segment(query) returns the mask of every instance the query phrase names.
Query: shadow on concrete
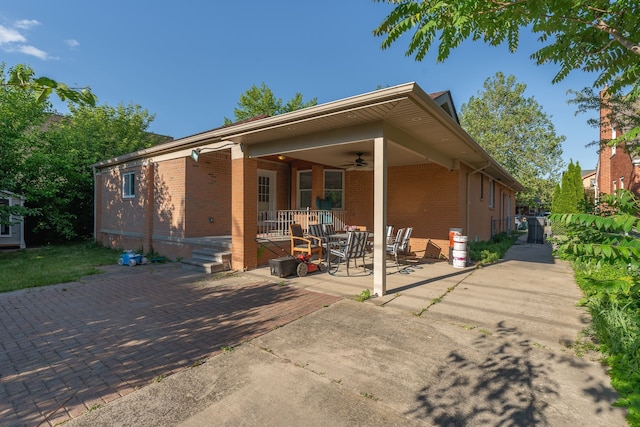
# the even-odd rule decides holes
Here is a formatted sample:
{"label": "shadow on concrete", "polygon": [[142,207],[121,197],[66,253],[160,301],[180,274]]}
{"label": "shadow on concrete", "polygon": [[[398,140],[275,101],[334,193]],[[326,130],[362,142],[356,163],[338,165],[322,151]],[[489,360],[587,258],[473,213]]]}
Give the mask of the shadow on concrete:
{"label": "shadow on concrete", "polygon": [[391,289],[388,289],[387,293],[391,294],[394,293],[399,293],[414,288],[426,285],[432,283],[440,281],[446,279],[458,276],[465,276],[471,273],[474,270],[466,269],[462,269],[456,272],[448,274],[430,278],[413,283]]}
{"label": "shadow on concrete", "polygon": [[[570,356],[558,355],[552,352],[545,352],[525,337],[517,328],[507,327],[502,321],[496,325],[495,331],[483,333],[471,343],[485,358],[479,362],[467,357],[459,350],[453,350],[447,355],[446,362],[438,369],[432,384],[424,386],[416,396],[417,407],[406,414],[441,426],[496,425],[503,426],[548,425],[550,421],[546,414],[552,411],[548,403],[561,395],[561,380],[552,369],[553,364],[573,369],[579,373],[589,365],[586,361]],[[610,403],[616,400],[615,392],[592,377],[584,379],[585,387],[582,392],[590,397],[595,407],[588,408],[595,413],[613,410]]]}
{"label": "shadow on concrete", "polygon": [[294,288],[268,283],[224,285],[176,283],[165,279],[162,271],[150,274],[146,267],[139,267],[126,278],[117,274],[110,277],[92,277],[89,284],[74,283],[0,296],[0,325],[8,325],[1,335],[4,343],[14,342],[4,346],[0,359],[0,413],[3,425],[39,425],[45,418],[54,423],[76,416],[95,405],[101,405],[166,376],[196,364],[225,347],[237,346],[244,341],[263,334],[322,307],[321,301],[314,304],[314,293]]}

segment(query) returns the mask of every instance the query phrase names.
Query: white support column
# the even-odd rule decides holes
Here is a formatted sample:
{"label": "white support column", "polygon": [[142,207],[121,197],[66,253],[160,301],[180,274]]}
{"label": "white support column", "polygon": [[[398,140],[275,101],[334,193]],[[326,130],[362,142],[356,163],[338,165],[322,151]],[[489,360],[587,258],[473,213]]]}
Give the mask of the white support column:
{"label": "white support column", "polygon": [[374,245],[373,254],[374,276],[373,280],[374,284],[373,293],[382,296],[386,294],[386,234],[387,212],[387,140],[383,137],[374,139],[374,230]]}

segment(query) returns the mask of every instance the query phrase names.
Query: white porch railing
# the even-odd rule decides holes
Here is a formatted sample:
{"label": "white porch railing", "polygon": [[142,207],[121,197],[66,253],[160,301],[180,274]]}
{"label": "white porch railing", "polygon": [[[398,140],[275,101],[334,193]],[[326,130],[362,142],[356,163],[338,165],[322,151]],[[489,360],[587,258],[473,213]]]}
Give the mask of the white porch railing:
{"label": "white porch railing", "polygon": [[307,233],[310,224],[333,224],[336,230],[343,230],[345,223],[346,212],[342,210],[294,210],[258,211],[258,236],[263,237],[289,237],[289,224],[294,223],[301,224],[304,232]]}

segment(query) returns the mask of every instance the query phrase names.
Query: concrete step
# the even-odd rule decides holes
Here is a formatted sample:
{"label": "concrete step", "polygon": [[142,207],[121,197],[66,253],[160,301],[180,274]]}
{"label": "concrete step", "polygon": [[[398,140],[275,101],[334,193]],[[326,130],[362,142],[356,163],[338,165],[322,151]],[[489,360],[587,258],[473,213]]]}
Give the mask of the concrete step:
{"label": "concrete step", "polygon": [[191,257],[194,259],[199,259],[204,261],[217,262],[221,262],[230,261],[231,255],[231,251],[221,251],[213,249],[207,248],[202,249],[197,249],[192,251]]}
{"label": "concrete step", "polygon": [[192,251],[192,258],[184,259],[181,262],[183,269],[192,271],[196,271],[208,274],[225,271],[229,271],[231,268],[231,252],[227,251],[217,251],[213,249],[205,248]]}
{"label": "concrete step", "polygon": [[188,259],[184,259],[181,261],[182,269],[185,270],[195,271],[203,273],[210,274],[230,270],[226,268],[227,264],[220,262],[204,262],[200,260]]}

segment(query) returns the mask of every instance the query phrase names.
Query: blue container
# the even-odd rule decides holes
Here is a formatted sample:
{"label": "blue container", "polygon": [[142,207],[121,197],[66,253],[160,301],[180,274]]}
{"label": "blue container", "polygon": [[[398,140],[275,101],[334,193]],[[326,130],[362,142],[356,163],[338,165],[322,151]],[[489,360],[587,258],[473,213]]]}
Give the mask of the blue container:
{"label": "blue container", "polygon": [[126,252],[119,256],[118,265],[123,265],[134,266],[138,264],[142,264],[143,262],[143,255],[134,253],[132,252]]}

